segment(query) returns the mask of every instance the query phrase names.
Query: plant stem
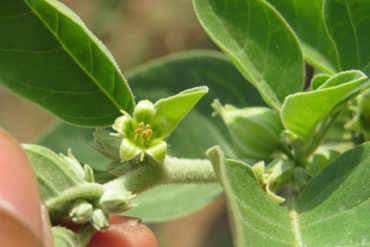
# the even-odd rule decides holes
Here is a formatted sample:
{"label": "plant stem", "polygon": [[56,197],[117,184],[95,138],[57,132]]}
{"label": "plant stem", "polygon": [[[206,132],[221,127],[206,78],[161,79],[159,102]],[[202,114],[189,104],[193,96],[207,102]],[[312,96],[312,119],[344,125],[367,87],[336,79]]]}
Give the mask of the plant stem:
{"label": "plant stem", "polygon": [[137,194],[159,185],[166,184],[195,183],[214,183],[218,181],[212,166],[209,160],[203,160],[195,159],[197,160],[172,158],[167,156],[163,164],[161,165],[148,165],[142,166],[137,169],[122,176],[104,185],[106,189],[113,188],[118,188],[123,190],[130,191],[134,194]]}
{"label": "plant stem", "polygon": [[86,184],[77,186],[66,190],[57,196],[50,199],[45,202],[46,205],[49,211],[55,207],[61,204],[68,202],[72,200],[79,199],[93,200],[101,197],[105,191],[103,186],[99,184],[92,183],[88,183]]}

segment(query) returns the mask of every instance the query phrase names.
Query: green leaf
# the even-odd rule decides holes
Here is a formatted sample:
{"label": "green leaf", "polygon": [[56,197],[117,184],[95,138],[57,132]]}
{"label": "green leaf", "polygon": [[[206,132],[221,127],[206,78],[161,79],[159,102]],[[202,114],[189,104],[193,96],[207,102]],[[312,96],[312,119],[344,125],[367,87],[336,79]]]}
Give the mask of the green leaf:
{"label": "green leaf", "polygon": [[218,159],[217,165],[220,170],[222,182],[228,202],[230,216],[234,221],[234,244],[240,247],[249,246],[334,246],[368,246],[370,237],[369,215],[370,177],[370,143],[365,143],[344,153],[326,167],[315,177],[310,181],[304,191],[297,199],[290,190],[288,208],[281,207],[271,201],[260,187],[254,173],[249,166],[237,161],[222,159],[222,153],[219,148],[215,147],[209,150],[207,154],[213,163],[214,158]]}
{"label": "green leaf", "polygon": [[[161,99],[154,104],[155,114],[155,119],[162,123],[164,129],[163,134],[164,138],[168,138],[171,132],[175,129],[178,124],[185,116],[195,105],[208,91],[208,87],[198,87],[196,88],[190,89],[183,91],[178,94],[168,98]],[[160,139],[160,136],[156,137]]]}
{"label": "green leaf", "polygon": [[272,246],[276,247],[297,246],[295,239],[288,209],[280,206],[273,202],[261,188],[251,167],[241,162],[232,160],[224,161],[221,150],[217,147],[213,147],[206,152],[212,162],[217,159],[223,186],[228,203],[229,215],[231,219],[231,225],[233,230],[234,241],[234,245],[239,247],[250,246]]}
{"label": "green leaf", "polygon": [[8,90],[41,106],[65,121],[77,125],[94,127],[111,125],[120,114],[120,108],[130,113],[134,108],[135,104],[130,90],[116,63],[107,48],[87,29],[78,16],[57,0],[15,0],[10,2],[6,1],[0,2],[0,36],[3,37],[0,42],[0,84]]}
{"label": "green leaf", "polygon": [[140,217],[145,224],[160,222],[171,220],[185,216],[201,208],[222,194],[222,188],[217,184],[206,184],[202,185],[165,185],[145,192],[132,201],[140,205],[122,214],[126,216]]}
{"label": "green leaf", "polygon": [[63,161],[60,157],[50,150],[44,147],[36,145],[30,144],[24,144],[22,145],[28,156],[32,164],[37,176],[40,190],[43,197],[47,205],[48,200],[56,197],[64,191],[69,189],[72,187],[79,186],[87,183],[79,173],[78,169],[72,166],[68,163]]}
{"label": "green leaf", "polygon": [[318,74],[314,76],[311,81],[311,86],[312,90],[315,90],[328,80],[330,77],[330,75],[326,74]]}
{"label": "green leaf", "polygon": [[298,36],[306,61],[313,66],[318,68],[323,71],[332,75],[340,71],[333,42],[330,39],[326,31],[322,13],[323,0],[295,1],[297,0],[268,0],[268,2],[276,8],[289,24],[296,34]]}
{"label": "green leaf", "polygon": [[370,183],[370,143],[366,143],[344,153],[333,162],[326,166],[321,173],[311,180],[299,199],[299,224],[302,237],[302,242],[307,246],[368,246],[370,237],[369,213]]}
{"label": "green leaf", "polygon": [[370,51],[368,48],[368,42],[370,38],[370,33],[368,28],[370,24],[370,19],[367,18],[370,6],[370,2],[366,0],[353,1],[343,0],[325,0],[323,10],[325,23],[329,34],[334,43],[338,58],[341,70],[359,69],[361,70],[368,66],[370,61]]}
{"label": "green leaf", "polygon": [[235,0],[231,1],[207,0],[193,0],[194,7],[201,24],[211,38],[232,60],[241,73],[257,88],[266,102],[275,109],[279,111],[286,96],[303,90],[304,78],[304,65],[302,53],[297,39],[292,31],[283,19],[274,8],[264,1],[260,0]]}
{"label": "green leaf", "polygon": [[349,71],[347,72],[342,72],[332,77],[319,87],[318,90],[309,92],[298,93],[287,97],[282,108],[282,121],[285,127],[302,139],[304,139],[310,134],[312,134],[316,127],[325,116],[350,93],[355,86],[367,78],[361,71]]}

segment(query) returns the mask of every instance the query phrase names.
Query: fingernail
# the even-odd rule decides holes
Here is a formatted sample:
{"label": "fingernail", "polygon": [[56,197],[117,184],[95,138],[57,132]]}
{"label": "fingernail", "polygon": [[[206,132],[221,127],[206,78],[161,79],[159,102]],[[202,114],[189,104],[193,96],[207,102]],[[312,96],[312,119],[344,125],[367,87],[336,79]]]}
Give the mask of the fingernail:
{"label": "fingernail", "polygon": [[1,246],[7,246],[11,247],[16,246],[39,247],[44,246],[36,233],[34,228],[30,226],[30,224],[21,216],[19,214],[10,204],[5,201],[0,200],[0,234]]}
{"label": "fingernail", "polygon": [[142,223],[142,220],[140,218],[128,217],[127,217],[128,219],[124,222],[122,223],[125,225],[135,226],[136,225]]}
{"label": "fingernail", "polygon": [[143,222],[142,221],[140,218],[124,216],[114,215],[110,215],[110,224],[115,224],[126,225],[135,226]]}
{"label": "fingernail", "polygon": [[42,202],[40,206],[41,216],[42,229],[43,243],[44,243],[46,247],[53,247],[54,245],[53,236],[51,230],[51,223],[47,208],[43,200],[41,200]]}

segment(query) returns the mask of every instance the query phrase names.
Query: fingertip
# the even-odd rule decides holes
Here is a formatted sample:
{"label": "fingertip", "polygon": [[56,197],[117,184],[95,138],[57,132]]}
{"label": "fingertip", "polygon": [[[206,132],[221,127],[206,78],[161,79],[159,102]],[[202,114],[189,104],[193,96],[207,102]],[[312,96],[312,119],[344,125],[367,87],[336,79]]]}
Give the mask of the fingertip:
{"label": "fingertip", "polygon": [[4,130],[0,128],[0,201],[7,203],[12,206],[17,213],[26,220],[38,235],[41,239],[42,233],[42,228],[40,208],[40,196],[36,177],[31,164],[22,148],[14,138]]}
{"label": "fingertip", "polygon": [[108,247],[159,247],[159,244],[154,234],[147,225],[141,223],[140,219],[129,217],[124,217],[111,217],[111,224],[108,231],[104,233],[100,232],[97,232],[89,243],[88,247],[99,247],[103,246]]}
{"label": "fingertip", "polygon": [[31,247],[39,247],[44,246],[34,230],[28,222],[14,210],[15,209],[4,201],[0,203],[0,234],[1,246],[14,247],[24,246]]}

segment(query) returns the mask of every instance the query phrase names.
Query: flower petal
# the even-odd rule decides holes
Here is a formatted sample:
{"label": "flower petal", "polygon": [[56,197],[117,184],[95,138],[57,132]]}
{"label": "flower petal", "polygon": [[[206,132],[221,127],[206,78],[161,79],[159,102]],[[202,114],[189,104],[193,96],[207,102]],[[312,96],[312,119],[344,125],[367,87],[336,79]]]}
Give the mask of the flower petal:
{"label": "flower petal", "polygon": [[134,134],[134,126],[133,119],[127,114],[124,115],[116,119],[115,122],[112,127],[115,130],[120,134],[124,135],[125,137],[129,137]]}
{"label": "flower petal", "polygon": [[153,144],[148,148],[145,151],[146,154],[151,157],[154,164],[159,165],[157,164],[162,164],[166,156],[167,146],[166,142],[162,141],[160,141]]}
{"label": "flower petal", "polygon": [[125,137],[122,141],[120,149],[120,154],[121,162],[123,162],[127,161],[140,154],[141,150],[141,149],[131,142],[126,138]]}

